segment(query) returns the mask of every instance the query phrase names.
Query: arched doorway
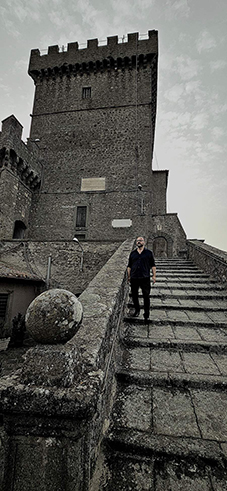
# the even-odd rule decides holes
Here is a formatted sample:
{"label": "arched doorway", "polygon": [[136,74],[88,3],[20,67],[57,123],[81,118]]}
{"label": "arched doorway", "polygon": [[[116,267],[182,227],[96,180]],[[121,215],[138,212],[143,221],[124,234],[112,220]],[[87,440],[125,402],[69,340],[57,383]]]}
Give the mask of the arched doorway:
{"label": "arched doorway", "polygon": [[156,237],[153,241],[153,252],[155,257],[160,258],[167,258],[168,256],[168,244],[167,240],[163,237]]}
{"label": "arched doorway", "polygon": [[25,224],[21,221],[20,220],[16,220],[15,222],[13,235],[13,239],[23,239],[25,235],[26,228]]}

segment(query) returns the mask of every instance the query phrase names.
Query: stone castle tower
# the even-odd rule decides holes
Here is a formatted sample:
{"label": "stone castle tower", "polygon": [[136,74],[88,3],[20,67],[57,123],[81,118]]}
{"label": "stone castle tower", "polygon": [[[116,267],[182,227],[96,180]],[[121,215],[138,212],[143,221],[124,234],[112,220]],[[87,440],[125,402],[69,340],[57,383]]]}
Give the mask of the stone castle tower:
{"label": "stone castle tower", "polygon": [[[79,50],[78,43],[69,43],[66,51],[60,52],[58,46],[49,47],[47,55],[41,55],[38,49],[32,50],[29,66],[29,74],[35,82],[35,93],[30,136],[26,149],[36,162],[35,182],[36,186],[26,209],[27,213],[18,213],[17,197],[13,212],[15,225],[11,223],[7,238],[13,233],[19,236],[24,233],[27,239],[43,241],[70,240],[75,236],[80,240],[90,241],[105,240],[121,240],[140,234],[146,235],[156,255],[177,256],[185,246],[185,235],[176,214],[166,214],[166,195],[168,171],[153,171],[152,166],[156,113],[158,42],[157,31],[149,31],[147,39],[139,39],[138,33],[128,34],[128,42],[120,43],[117,36],[107,38],[107,45],[99,47],[97,39],[88,41],[87,48]],[[8,155],[15,153],[14,161],[19,162],[21,153],[10,146],[14,142],[8,142]],[[1,149],[2,165],[6,154]],[[15,232],[16,223],[20,230]],[[17,173],[17,183],[21,176]],[[1,136],[4,141],[4,130]]]}

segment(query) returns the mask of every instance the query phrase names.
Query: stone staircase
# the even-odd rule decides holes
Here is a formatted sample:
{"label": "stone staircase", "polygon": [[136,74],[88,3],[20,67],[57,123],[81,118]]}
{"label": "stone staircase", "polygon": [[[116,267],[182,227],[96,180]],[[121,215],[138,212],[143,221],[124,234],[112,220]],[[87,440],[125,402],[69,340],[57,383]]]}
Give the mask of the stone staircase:
{"label": "stone staircase", "polygon": [[[105,441],[105,452],[111,477],[103,489],[114,490],[190,491],[198,490],[227,491],[227,290],[188,261],[179,259],[157,260],[157,281],[151,292],[151,305],[150,322],[148,326],[144,324],[143,311],[137,319],[126,316],[121,326],[120,361],[117,372],[117,387],[110,429]],[[132,307],[129,298],[129,312]]]}

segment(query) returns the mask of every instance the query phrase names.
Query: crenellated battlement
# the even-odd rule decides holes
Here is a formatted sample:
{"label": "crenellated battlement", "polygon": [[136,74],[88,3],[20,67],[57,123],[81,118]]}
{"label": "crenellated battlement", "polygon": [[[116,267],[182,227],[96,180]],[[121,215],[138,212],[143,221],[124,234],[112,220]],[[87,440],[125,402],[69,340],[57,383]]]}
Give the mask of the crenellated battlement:
{"label": "crenellated battlement", "polygon": [[0,151],[0,171],[5,168],[9,170],[23,182],[27,186],[33,191],[39,189],[41,182],[41,176],[31,167],[30,163],[26,162],[20,157],[19,157],[13,149],[3,147]]}
{"label": "crenellated battlement", "polygon": [[52,77],[66,75],[87,73],[114,69],[114,70],[137,67],[146,67],[158,52],[158,32],[154,30],[148,32],[148,39],[139,39],[139,32],[128,34],[128,42],[119,42],[118,36],[107,37],[107,45],[99,45],[98,39],[87,40],[87,48],[79,49],[79,42],[68,43],[66,51],[60,51],[59,45],[49,46],[47,54],[42,55],[39,49],[33,49],[31,53],[28,72],[35,82],[40,77]]}
{"label": "crenellated battlement", "polygon": [[31,151],[35,149],[30,150],[21,139],[23,127],[13,114],[2,121],[2,132],[0,132],[0,170],[7,169],[16,176],[33,191],[39,188],[41,183],[41,165],[38,158],[38,152]]}

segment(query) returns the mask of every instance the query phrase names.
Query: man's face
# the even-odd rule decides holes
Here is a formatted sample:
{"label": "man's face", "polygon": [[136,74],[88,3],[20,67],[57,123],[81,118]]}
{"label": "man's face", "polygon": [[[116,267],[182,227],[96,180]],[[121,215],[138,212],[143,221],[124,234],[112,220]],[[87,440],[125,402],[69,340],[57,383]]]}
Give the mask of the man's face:
{"label": "man's face", "polygon": [[145,242],[143,237],[138,237],[136,240],[136,244],[138,248],[143,247]]}

